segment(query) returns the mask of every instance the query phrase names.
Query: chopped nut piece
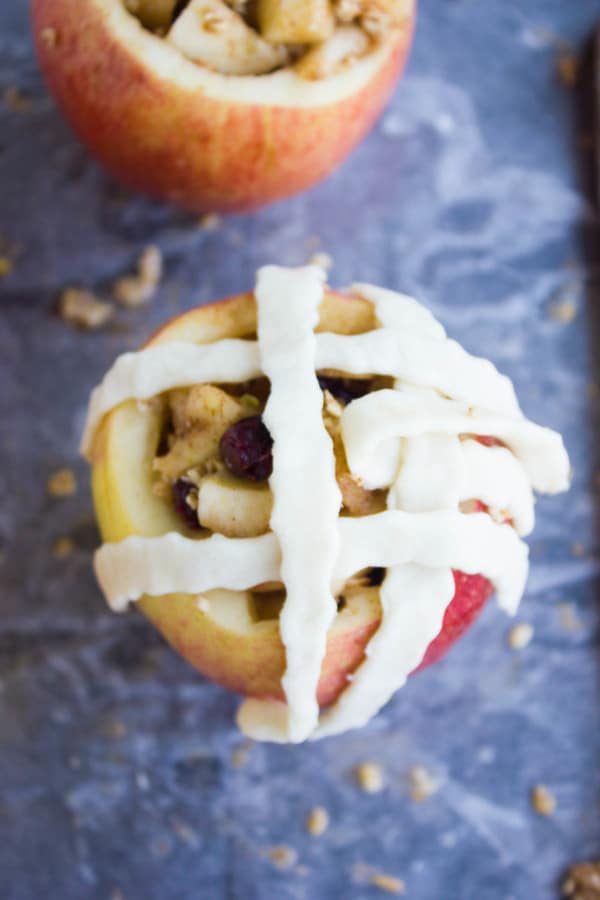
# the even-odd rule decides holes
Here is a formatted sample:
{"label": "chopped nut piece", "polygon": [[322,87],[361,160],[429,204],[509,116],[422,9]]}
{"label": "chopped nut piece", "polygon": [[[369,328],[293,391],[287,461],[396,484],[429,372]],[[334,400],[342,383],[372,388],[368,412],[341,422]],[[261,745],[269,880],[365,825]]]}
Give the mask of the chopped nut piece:
{"label": "chopped nut piece", "polygon": [[321,268],[327,272],[334,266],[333,258],[328,254],[324,252],[318,252],[313,254],[309,260],[309,265],[313,265]]}
{"label": "chopped nut piece", "polygon": [[534,633],[533,627],[528,623],[519,623],[510,630],[508,634],[507,641],[510,647],[515,650],[519,650],[525,648],[532,640]]}
{"label": "chopped nut piece", "polygon": [[267,851],[267,855],[270,859],[275,867],[281,870],[286,870],[291,868],[297,863],[298,855],[294,849],[285,845],[270,847]]}
{"label": "chopped nut piece", "polygon": [[132,276],[126,276],[117,280],[113,287],[113,294],[118,303],[128,308],[136,308],[147,303],[153,296],[162,276],[162,255],[160,249],[154,245],[149,245],[142,253],[137,264],[137,274]]}
{"label": "chopped nut piece", "polygon": [[314,836],[321,836],[327,829],[329,825],[329,815],[325,807],[317,806],[311,812],[307,820],[306,825],[307,831]]}
{"label": "chopped nut piece", "polygon": [[200,218],[198,222],[199,227],[203,230],[210,232],[216,231],[221,226],[222,220],[218,214],[214,213],[207,213]]}
{"label": "chopped nut piece", "polygon": [[550,307],[549,312],[550,317],[556,321],[567,324],[573,321],[577,314],[577,307],[573,301],[566,299],[554,302]]}
{"label": "chopped nut piece", "polygon": [[585,555],[585,548],[583,544],[579,542],[574,542],[571,547],[571,553],[577,557],[581,557]]}
{"label": "chopped nut piece", "polygon": [[402,880],[387,874],[381,873],[374,873],[370,879],[370,883],[382,891],[392,894],[400,895],[406,893],[406,884]]}
{"label": "chopped nut piece", "polygon": [[59,312],[64,321],[81,328],[93,330],[104,326],[112,317],[114,313],[112,305],[98,299],[89,291],[77,288],[68,288],[62,294],[59,305]]}
{"label": "chopped nut piece", "polygon": [[8,275],[12,272],[13,268],[13,262],[9,257],[5,256],[0,256],[0,277],[4,277]]}
{"label": "chopped nut piece", "polygon": [[151,299],[155,292],[156,286],[148,283],[136,276],[126,276],[117,280],[113,287],[113,295],[116,301],[123,306],[130,309],[137,308],[145,304]]}
{"label": "chopped nut piece", "polygon": [[439,783],[424,766],[415,766],[408,772],[409,782],[409,790],[412,800],[416,802],[422,802],[437,792],[439,788]]}
{"label": "chopped nut piece", "polygon": [[357,766],[356,773],[358,783],[362,790],[368,793],[378,793],[384,788],[384,775],[382,767],[377,763],[369,761],[365,761]]}
{"label": "chopped nut piece", "polygon": [[58,33],[55,28],[47,27],[42,29],[40,33],[40,37],[42,44],[48,48],[53,48],[57,45],[58,41]]}
{"label": "chopped nut piece", "polygon": [[571,867],[565,880],[562,886],[562,895],[573,900],[600,900],[600,862],[578,864]]}
{"label": "chopped nut piece", "polygon": [[556,807],[556,800],[549,788],[541,784],[534,787],[531,793],[531,802],[534,809],[539,815],[547,817],[554,815]]}
{"label": "chopped nut piece", "polygon": [[51,496],[59,498],[73,495],[77,487],[75,475],[71,469],[67,468],[58,469],[48,480],[47,485],[47,491]]}
{"label": "chopped nut piece", "polygon": [[52,549],[52,554],[55,559],[62,560],[71,556],[74,550],[74,542],[68,537],[61,537],[56,540]]}
{"label": "chopped nut piece", "polygon": [[160,282],[163,272],[163,263],[162,254],[159,247],[155,245],[149,245],[143,251],[138,262],[138,272],[140,279],[149,284],[156,285]]}

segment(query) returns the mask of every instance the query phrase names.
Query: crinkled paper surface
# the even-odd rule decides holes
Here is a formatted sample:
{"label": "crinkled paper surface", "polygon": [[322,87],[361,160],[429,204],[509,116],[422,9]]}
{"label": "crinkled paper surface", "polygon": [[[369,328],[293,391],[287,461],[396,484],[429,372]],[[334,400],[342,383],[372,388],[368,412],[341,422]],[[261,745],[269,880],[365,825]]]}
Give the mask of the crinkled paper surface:
{"label": "crinkled paper surface", "polygon": [[[132,195],[109,179],[77,144],[49,101],[31,55],[25,0],[15,0],[0,9],[0,89],[16,87],[32,102],[26,110],[0,100],[0,255],[14,253],[14,272],[0,280],[0,544],[0,896],[9,900],[222,900],[371,900],[382,893],[368,881],[376,871],[402,878],[413,900],[544,900],[555,896],[564,866],[600,852],[600,720],[598,654],[598,559],[594,520],[598,505],[598,388],[596,384],[599,232],[578,165],[589,153],[590,124],[575,115],[579,96],[556,75],[557,54],[583,45],[600,10],[595,0],[485,0],[424,0],[409,73],[372,136],[333,178],[305,196],[206,231],[191,218]],[[365,731],[296,748],[245,745],[232,724],[237,699],[209,683],[176,658],[136,613],[117,618],[107,611],[91,576],[90,555],[97,542],[85,469],[75,454],[88,392],[118,352],[137,346],[168,314],[251,286],[256,266],[267,261],[301,264],[317,250],[334,257],[333,284],[369,281],[415,293],[426,300],[453,335],[514,377],[526,414],[564,432],[575,470],[571,494],[541,501],[532,547],[532,576],[520,619],[535,625],[533,643],[517,653],[505,644],[510,622],[491,604],[477,626],[444,663],[414,679]],[[166,275],[155,302],[143,311],[119,314],[117,328],[90,334],[76,333],[52,313],[61,287],[80,283],[101,293],[154,241],[165,253]],[[387,788],[374,796],[358,790],[352,768],[367,758],[383,764]],[[62,501],[46,496],[46,478],[64,464],[75,468],[80,490]],[[406,774],[415,765],[425,766],[440,784],[437,793],[419,804],[410,799]],[[547,819],[533,813],[528,794],[540,782],[557,797],[555,815]],[[319,839],[306,834],[304,820],[315,804],[328,808],[332,825]],[[284,872],[275,866],[267,851],[280,844],[294,849],[298,860]],[[76,551],[64,561],[52,558],[51,545],[62,535],[73,539]]]}

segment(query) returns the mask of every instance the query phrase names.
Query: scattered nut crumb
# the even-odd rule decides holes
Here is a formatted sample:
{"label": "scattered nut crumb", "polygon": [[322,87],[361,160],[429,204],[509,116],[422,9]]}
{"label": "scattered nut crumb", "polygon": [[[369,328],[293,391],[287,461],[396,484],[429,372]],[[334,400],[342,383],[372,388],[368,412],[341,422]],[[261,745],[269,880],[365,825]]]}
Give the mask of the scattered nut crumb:
{"label": "scattered nut crumb", "polygon": [[102,327],[111,319],[114,313],[113,307],[109,304],[96,298],[92,293],[86,290],[77,288],[68,288],[62,294],[59,304],[59,312],[62,319],[72,325],[90,330]]}
{"label": "scattered nut crumb", "polygon": [[57,46],[58,40],[58,33],[55,28],[47,27],[42,29],[40,33],[40,37],[42,44],[48,48],[53,48]]}
{"label": "scattered nut crumb", "polygon": [[560,627],[566,632],[574,632],[579,631],[584,627],[577,615],[576,609],[573,603],[569,602],[562,602],[558,604],[558,610]]}
{"label": "scattered nut crumb", "polygon": [[309,258],[309,265],[318,266],[326,272],[332,268],[334,263],[333,258],[328,254],[324,252],[316,252]]}
{"label": "scattered nut crumb", "polygon": [[0,277],[5,277],[11,273],[13,269],[13,262],[9,257],[5,256],[0,256]]}
{"label": "scattered nut crumb", "polygon": [[562,886],[562,895],[573,900],[600,900],[600,862],[578,864],[571,867]]}
{"label": "scattered nut crumb", "polygon": [[556,301],[550,305],[549,312],[550,317],[556,321],[567,324],[573,321],[577,314],[577,306],[572,300],[565,299]]}
{"label": "scattered nut crumb", "polygon": [[113,297],[123,306],[130,309],[137,308],[147,303],[154,295],[162,277],[163,266],[161,250],[155,245],[148,245],[140,255],[137,265],[137,271],[135,275],[124,276],[116,281],[113,287]]}
{"label": "scattered nut crumb", "polygon": [[556,800],[549,788],[541,784],[534,787],[531,793],[531,803],[534,809],[539,815],[548,817],[554,814],[556,807]]}
{"label": "scattered nut crumb", "polygon": [[24,112],[30,109],[32,104],[30,99],[22,94],[18,88],[13,86],[5,89],[2,93],[2,99],[4,104],[10,111],[17,112]]}
{"label": "scattered nut crumb", "polygon": [[56,540],[53,545],[52,552],[53,557],[58,560],[62,560],[71,556],[74,550],[74,544],[71,538],[64,536],[66,537],[61,537]]}
{"label": "scattered nut crumb", "polygon": [[62,468],[51,475],[47,483],[47,490],[49,495],[59,498],[73,495],[77,488],[76,478],[73,472],[70,468]]}
{"label": "scattered nut crumb", "polygon": [[358,783],[362,790],[368,793],[378,793],[384,788],[384,775],[382,767],[377,763],[369,761],[365,761],[357,766],[356,773]]}
{"label": "scattered nut crumb", "polygon": [[151,299],[155,292],[155,286],[145,282],[137,276],[126,276],[117,280],[113,287],[113,295],[116,301],[126,308],[131,309],[137,308],[145,304]]}
{"label": "scattered nut crumb", "polygon": [[406,889],[406,883],[400,879],[384,873],[374,873],[370,879],[370,883],[375,887],[384,892],[397,895],[405,894]]}
{"label": "scattered nut crumb", "polygon": [[245,741],[233,749],[231,756],[231,763],[234,768],[240,769],[246,766],[253,746],[253,741]]}
{"label": "scattered nut crumb", "polygon": [[200,217],[198,221],[198,226],[203,230],[209,232],[215,232],[221,225],[222,219],[217,213],[207,213]]}
{"label": "scattered nut crumb", "polygon": [[306,828],[309,833],[314,836],[320,836],[329,828],[329,815],[327,811],[324,807],[318,806],[312,810],[307,819],[306,824]]}
{"label": "scattered nut crumb", "polygon": [[138,273],[140,278],[147,283],[157,285],[162,277],[163,271],[163,263],[162,254],[159,247],[155,245],[148,245],[143,251],[138,262]]}
{"label": "scattered nut crumb", "polygon": [[556,69],[559,79],[564,86],[571,89],[575,87],[577,83],[579,74],[579,60],[575,53],[568,49],[563,47],[559,52],[556,62]]}
{"label": "scattered nut crumb", "polygon": [[518,650],[525,648],[532,640],[534,633],[534,629],[531,624],[523,622],[516,625],[509,631],[507,638],[508,645],[511,649]]}
{"label": "scattered nut crumb", "polygon": [[267,855],[275,867],[281,870],[286,870],[291,868],[297,863],[298,855],[294,849],[286,845],[270,847],[266,852]]}
{"label": "scattered nut crumb", "polygon": [[409,790],[412,800],[416,802],[422,802],[437,792],[439,788],[439,783],[425,767],[421,766],[415,766],[408,772],[409,784]]}
{"label": "scattered nut crumb", "polygon": [[576,542],[571,545],[571,551],[572,555],[577,557],[581,557],[585,555],[585,548],[583,544],[579,542]]}

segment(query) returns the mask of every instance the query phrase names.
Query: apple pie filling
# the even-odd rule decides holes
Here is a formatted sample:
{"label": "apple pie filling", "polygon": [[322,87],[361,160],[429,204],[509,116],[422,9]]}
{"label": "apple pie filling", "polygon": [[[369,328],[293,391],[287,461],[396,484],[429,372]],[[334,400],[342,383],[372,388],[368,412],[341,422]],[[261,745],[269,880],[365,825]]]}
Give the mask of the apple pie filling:
{"label": "apple pie filling", "polygon": [[128,11],[139,19],[143,26],[164,39],[193,62],[225,75],[262,75],[290,66],[302,77],[311,80],[325,78],[338,73],[375,50],[395,31],[409,23],[412,4],[403,0],[270,0],[123,0]]}

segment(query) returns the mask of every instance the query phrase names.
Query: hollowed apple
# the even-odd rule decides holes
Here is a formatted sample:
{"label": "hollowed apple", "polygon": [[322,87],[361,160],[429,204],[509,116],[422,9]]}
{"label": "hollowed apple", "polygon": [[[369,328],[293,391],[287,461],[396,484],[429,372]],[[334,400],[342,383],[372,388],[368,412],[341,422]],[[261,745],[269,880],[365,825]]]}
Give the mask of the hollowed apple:
{"label": "hollowed apple", "polygon": [[[363,0],[338,3],[340,19],[335,20],[329,1],[311,23],[278,14],[291,0],[260,2],[258,24],[252,25],[221,0],[190,0],[187,6],[168,0],[32,0],[33,33],[41,66],[56,101],[83,142],[118,177],[149,194],[201,212],[248,210],[304,190],[328,175],[367,133],[387,101],[405,63],[412,36],[416,0]],[[360,14],[361,3],[383,9],[391,24],[379,32],[373,26],[373,12]],[[300,34],[308,43],[273,43]],[[284,23],[296,23],[291,32]]]}
{"label": "hollowed apple", "polygon": [[[281,680],[285,667],[285,653],[279,635],[277,618],[280,598],[264,585],[248,592],[214,591],[203,597],[178,594],[143,598],[138,605],[169,642],[191,664],[214,681],[243,695],[282,698]],[[93,454],[93,495],[102,535],[105,541],[118,541],[132,534],[154,536],[183,528],[170,499],[156,494],[152,463],[161,440],[164,413],[160,404],[140,404],[130,400],[108,413],[96,437]],[[348,584],[339,600],[340,609],[329,636],[318,692],[320,705],[330,705],[347,684],[347,677],[361,662],[366,645],[380,622],[379,588],[375,584]],[[253,295],[245,294],[208,306],[194,309],[170,322],[152,337],[150,345],[180,340],[204,343],[225,338],[251,336],[257,327]],[[456,595],[447,610],[441,634],[429,645],[422,666],[438,660],[472,623],[493,591],[489,582],[481,576],[455,572]],[[320,329],[350,334],[374,328],[373,308],[367,301],[327,291],[321,309]]]}

